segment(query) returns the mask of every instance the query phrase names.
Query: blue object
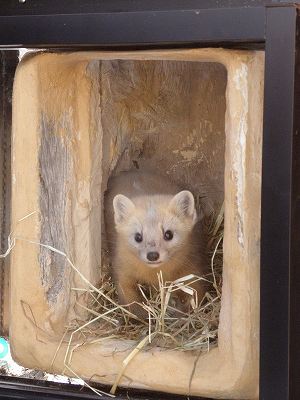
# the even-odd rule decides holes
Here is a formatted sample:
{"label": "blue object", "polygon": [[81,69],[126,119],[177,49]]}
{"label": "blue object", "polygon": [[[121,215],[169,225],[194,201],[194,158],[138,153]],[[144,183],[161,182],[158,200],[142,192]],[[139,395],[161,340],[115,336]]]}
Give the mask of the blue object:
{"label": "blue object", "polygon": [[9,346],[7,341],[2,337],[0,339],[0,359],[1,359],[5,358],[9,351]]}

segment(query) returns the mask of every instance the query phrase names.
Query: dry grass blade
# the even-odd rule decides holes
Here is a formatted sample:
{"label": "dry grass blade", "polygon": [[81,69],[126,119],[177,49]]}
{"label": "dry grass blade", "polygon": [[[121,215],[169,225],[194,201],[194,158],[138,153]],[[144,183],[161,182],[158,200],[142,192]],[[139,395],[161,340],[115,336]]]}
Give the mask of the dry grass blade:
{"label": "dry grass blade", "polygon": [[[123,362],[122,367],[111,390],[111,394],[115,392],[130,361],[138,354],[141,349],[147,349],[151,346],[157,346],[168,349],[176,349],[182,351],[191,351],[206,352],[217,344],[222,280],[222,246],[224,213],[222,208],[219,215],[214,219],[214,223],[210,225],[209,233],[211,273],[204,277],[188,275],[172,282],[165,282],[161,272],[158,276],[158,288],[147,288],[139,286],[143,299],[142,307],[148,312],[148,324],[133,318],[125,307],[118,306],[117,294],[113,283],[108,274],[104,273],[97,289],[90,285],[89,289],[74,288],[74,293],[86,293],[89,297],[88,305],[83,307],[89,312],[90,317],[87,322],[73,321],[73,332],[82,332],[84,339],[80,344],[95,342],[112,337],[119,340],[132,340],[133,349]],[[171,302],[171,293],[182,290],[191,296],[191,301],[194,306],[190,313],[185,313],[177,310]],[[203,279],[212,283],[212,290],[206,294],[205,299],[198,304],[197,294],[190,285],[198,279]],[[71,335],[67,353],[70,352],[74,336]],[[66,355],[66,360],[70,365],[71,357]],[[103,320],[110,313],[111,319]],[[75,340],[74,349],[79,344]]]}
{"label": "dry grass blade", "polygon": [[[121,379],[124,374],[127,367],[132,360],[139,352],[141,350],[145,347],[146,344],[150,342],[150,338],[149,337],[145,337],[142,341],[140,341],[137,345],[123,361],[122,364],[122,368],[119,373],[115,382],[110,391],[111,394],[115,394],[117,387],[118,386]],[[154,333],[152,336],[156,335]]]}
{"label": "dry grass blade", "polygon": [[[143,349],[147,349],[151,346],[157,346],[167,349],[176,349],[182,351],[191,351],[206,352],[217,344],[219,317],[221,298],[223,254],[222,249],[224,211],[222,206],[220,213],[210,225],[208,230],[210,253],[210,261],[211,273],[204,277],[199,277],[195,275],[188,275],[172,282],[165,282],[161,272],[158,277],[158,287],[145,288],[141,286],[140,290],[143,297],[142,307],[148,312],[148,321],[142,321],[129,311],[128,307],[119,305],[115,287],[110,277],[105,271],[105,264],[102,268],[102,276],[98,286],[90,283],[65,253],[49,245],[19,237],[9,236],[8,249],[1,257],[6,257],[15,245],[17,239],[43,247],[64,257],[68,264],[82,280],[85,287],[72,288],[73,293],[77,300],[83,295],[88,298],[83,305],[79,300],[76,304],[86,311],[87,318],[83,321],[78,318],[70,322],[55,354],[54,360],[63,342],[67,342],[67,348],[64,359],[65,369],[78,377],[77,373],[71,368],[73,352],[86,344],[97,343],[110,339],[131,340],[133,349],[123,362],[123,366],[110,392],[114,393],[121,380],[125,370],[133,358]],[[192,307],[191,312],[184,312],[177,310],[172,302],[172,292],[181,290],[190,295]],[[212,288],[199,303],[196,293],[191,284],[200,278],[212,283]],[[91,388],[96,393],[101,395],[101,391]],[[32,213],[22,219],[22,220],[34,214]]]}

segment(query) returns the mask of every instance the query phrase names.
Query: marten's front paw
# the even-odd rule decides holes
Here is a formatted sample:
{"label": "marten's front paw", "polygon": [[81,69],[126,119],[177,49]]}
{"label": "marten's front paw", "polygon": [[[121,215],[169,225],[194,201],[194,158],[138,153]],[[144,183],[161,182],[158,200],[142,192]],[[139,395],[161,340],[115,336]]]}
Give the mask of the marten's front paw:
{"label": "marten's front paw", "polygon": [[192,310],[191,303],[192,297],[189,295],[182,292],[183,293],[177,293],[172,296],[169,304],[171,308],[171,313],[176,315],[177,317],[184,316],[184,314],[188,313]]}
{"label": "marten's front paw", "polygon": [[141,320],[145,320],[148,319],[148,314],[146,310],[139,304],[135,303],[134,303],[129,306],[129,311],[133,314],[139,319]]}

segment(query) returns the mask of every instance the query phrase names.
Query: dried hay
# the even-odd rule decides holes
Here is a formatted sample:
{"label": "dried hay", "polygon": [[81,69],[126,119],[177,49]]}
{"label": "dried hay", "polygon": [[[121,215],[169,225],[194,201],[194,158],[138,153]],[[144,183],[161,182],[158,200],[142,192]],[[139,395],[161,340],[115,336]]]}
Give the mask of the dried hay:
{"label": "dried hay", "polygon": [[[77,295],[76,305],[84,310],[88,317],[84,319],[76,318],[67,327],[53,358],[52,366],[63,342],[68,344],[64,359],[64,367],[76,377],[81,378],[71,367],[73,354],[76,349],[87,344],[98,343],[111,339],[126,340],[131,340],[133,349],[123,362],[123,366],[119,373],[111,390],[111,395],[114,394],[127,366],[140,350],[158,346],[163,349],[171,349],[181,351],[196,351],[200,354],[208,351],[217,344],[222,281],[223,252],[222,245],[223,233],[224,211],[222,207],[217,217],[211,216],[207,229],[209,240],[208,246],[210,253],[211,266],[210,273],[203,277],[189,275],[172,282],[165,282],[159,273],[157,287],[146,288],[142,286],[139,287],[144,300],[141,305],[148,313],[148,321],[140,320],[128,310],[128,306],[119,306],[115,286],[107,273],[103,272],[101,281],[97,287],[91,284],[82,274],[65,253],[51,246],[15,236],[13,232],[9,235],[7,252],[0,257],[6,257],[14,247],[17,240],[25,241],[45,248],[64,257],[71,268],[81,277],[87,288],[71,288]],[[175,309],[171,302],[171,293],[178,290],[182,290],[191,295],[192,312],[186,313]],[[198,304],[197,293],[190,285],[198,279],[203,279],[211,283],[211,289]],[[100,396],[105,392],[94,388],[85,381],[85,385]],[[34,212],[19,220],[20,222],[34,214]]]}
{"label": "dried hay", "polygon": [[[223,235],[224,212],[223,207],[217,217],[211,215],[210,222],[207,227],[209,241],[208,245],[210,253],[210,273],[203,277],[189,275],[172,282],[164,282],[161,272],[158,276],[158,283],[156,287],[147,288],[139,286],[144,301],[140,305],[148,312],[148,321],[140,320],[128,310],[128,306],[119,306],[115,287],[109,275],[105,271],[100,282],[96,289],[90,284],[88,289],[78,288],[71,288],[77,295],[77,306],[88,312],[88,320],[75,319],[67,328],[66,334],[69,338],[67,351],[65,357],[65,367],[75,374],[70,368],[73,352],[79,346],[112,339],[125,340],[131,340],[133,349],[123,362],[123,366],[110,392],[115,392],[127,366],[141,349],[146,350],[154,346],[158,346],[163,349],[171,349],[181,351],[191,351],[206,352],[217,345],[219,317],[221,298],[223,255],[222,243]],[[171,293],[178,290],[182,290],[191,295],[192,312],[186,313],[175,309],[171,301]],[[190,285],[200,278],[210,282],[211,289],[198,304],[197,293]],[[102,259],[109,259],[105,255]]]}
{"label": "dried hay", "polygon": [[[77,305],[89,312],[89,319],[84,321],[77,320],[72,322],[70,329],[76,330],[86,337],[87,335],[97,338],[113,338],[131,340],[139,342],[148,335],[150,344],[162,347],[183,350],[200,350],[207,351],[210,347],[216,344],[220,306],[223,256],[222,251],[223,225],[223,207],[217,218],[211,217],[208,229],[210,257],[211,264],[210,273],[203,277],[189,275],[172,282],[164,282],[162,273],[158,274],[158,281],[156,287],[147,288],[138,286],[144,300],[141,306],[148,312],[148,319],[147,323],[130,313],[127,306],[119,306],[115,287],[109,275],[105,271],[96,291],[91,284],[88,289],[72,288],[78,295]],[[171,301],[171,292],[182,290],[190,295],[193,308],[191,312],[185,313],[175,309]],[[200,279],[211,282],[211,289],[199,303],[197,298],[197,294],[190,284]],[[85,296],[85,302],[80,301],[81,296]],[[84,307],[83,302],[89,305]],[[150,339],[155,335],[155,340]]]}

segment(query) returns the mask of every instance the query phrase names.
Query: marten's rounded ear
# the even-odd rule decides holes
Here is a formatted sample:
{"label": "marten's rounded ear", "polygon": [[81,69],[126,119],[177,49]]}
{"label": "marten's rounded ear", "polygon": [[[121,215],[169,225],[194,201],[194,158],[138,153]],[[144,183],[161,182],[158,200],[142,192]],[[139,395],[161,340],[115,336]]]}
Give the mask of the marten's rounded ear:
{"label": "marten's rounded ear", "polygon": [[197,217],[195,208],[195,204],[193,195],[190,191],[184,190],[175,195],[172,199],[169,206],[173,213],[179,217],[192,218],[193,222],[195,222]]}
{"label": "marten's rounded ear", "polygon": [[119,194],[115,196],[113,200],[114,214],[115,223],[118,224],[123,223],[131,214],[134,210],[135,206],[133,202],[127,197],[121,194]]}

